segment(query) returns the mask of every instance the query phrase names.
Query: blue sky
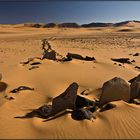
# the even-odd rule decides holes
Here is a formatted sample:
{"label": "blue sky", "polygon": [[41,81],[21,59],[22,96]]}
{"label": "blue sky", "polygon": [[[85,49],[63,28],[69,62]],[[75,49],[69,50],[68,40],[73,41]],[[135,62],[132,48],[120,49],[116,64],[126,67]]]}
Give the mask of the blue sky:
{"label": "blue sky", "polygon": [[15,23],[36,22],[46,22],[44,23],[54,22],[58,23],[65,22],[76,22],[80,24],[94,22],[116,22],[128,20],[140,20],[140,1],[85,1],[63,1],[49,1],[41,0],[37,2],[0,2],[0,23],[11,23],[11,24]]}

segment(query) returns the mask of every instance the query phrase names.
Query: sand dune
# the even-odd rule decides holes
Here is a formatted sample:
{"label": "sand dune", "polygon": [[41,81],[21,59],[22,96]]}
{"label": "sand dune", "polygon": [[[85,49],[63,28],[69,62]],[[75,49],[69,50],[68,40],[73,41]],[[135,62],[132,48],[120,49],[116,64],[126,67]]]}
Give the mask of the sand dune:
{"label": "sand dune", "polygon": [[[140,66],[140,57],[131,55],[130,54],[140,53],[139,45],[140,47],[139,29],[135,28],[135,31],[127,32],[117,32],[123,27],[107,27],[86,29],[82,28],[74,29],[76,28],[48,28],[32,28],[20,26],[20,27],[8,25],[4,27],[0,25],[0,73],[2,73],[2,77],[1,81],[8,84],[6,91],[0,93],[0,138],[31,138],[36,139],[36,138],[59,139],[95,139],[99,138],[122,139],[131,139],[140,138],[139,134],[140,128],[140,117],[139,119],[140,109],[139,105],[131,104],[121,100],[113,102],[111,102],[117,106],[115,108],[102,112],[96,112],[96,118],[93,122],[88,120],[77,121],[72,119],[70,113],[46,122],[42,119],[37,117],[25,118],[15,118],[13,117],[23,116],[27,113],[49,102],[54,98],[64,92],[67,87],[73,82],[77,82],[79,86],[78,95],[84,90],[89,89],[89,94],[83,96],[89,99],[93,100],[100,97],[100,90],[105,82],[115,77],[120,77],[128,81],[139,74],[139,70],[134,68],[136,66]],[[28,58],[38,57],[42,57],[43,49],[41,51],[42,39],[47,38],[55,51],[64,56],[66,56],[68,52],[80,54],[84,57],[88,56],[92,56],[96,58],[96,61],[84,61],[76,59],[66,62],[61,62],[45,59],[41,60],[35,58],[32,62],[40,62],[39,67],[29,70],[32,66],[28,64],[23,65],[19,62],[24,62],[28,60]],[[112,61],[111,58],[123,58],[130,58],[130,61],[134,60],[137,61],[130,64],[124,64]],[[10,91],[20,86],[27,86],[35,89],[33,90],[20,91],[19,93],[9,93]],[[6,96],[15,98],[12,100],[7,100],[4,96]]]}

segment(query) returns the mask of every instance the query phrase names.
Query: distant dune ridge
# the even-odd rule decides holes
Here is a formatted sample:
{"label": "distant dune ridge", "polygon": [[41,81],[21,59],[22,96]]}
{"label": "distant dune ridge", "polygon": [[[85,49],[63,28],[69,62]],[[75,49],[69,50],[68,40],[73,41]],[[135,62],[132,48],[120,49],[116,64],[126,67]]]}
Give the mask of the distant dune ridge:
{"label": "distant dune ridge", "polygon": [[43,28],[48,28],[59,27],[63,28],[61,27],[65,28],[63,27],[67,28],[65,27],[70,28],[75,28],[82,27],[86,28],[93,27],[115,27],[126,26],[131,27],[136,26],[140,26],[140,21],[134,20],[128,20],[130,21],[126,21],[115,23],[110,23],[94,22],[86,24],[82,24],[80,25],[76,23],[72,22],[61,23],[59,24],[51,22],[53,23],[25,23],[24,26],[28,27]]}

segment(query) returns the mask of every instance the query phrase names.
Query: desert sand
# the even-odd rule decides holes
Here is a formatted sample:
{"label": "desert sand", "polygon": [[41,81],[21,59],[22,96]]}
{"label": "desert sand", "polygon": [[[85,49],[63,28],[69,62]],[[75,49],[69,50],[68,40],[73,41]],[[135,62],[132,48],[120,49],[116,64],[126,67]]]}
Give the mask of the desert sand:
{"label": "desert sand", "polygon": [[[140,56],[134,56],[129,54],[140,53],[140,26],[120,27],[80,28],[37,28],[25,27],[22,25],[0,25],[0,72],[2,75],[2,81],[8,84],[6,90],[0,93],[0,138],[13,138],[11,139],[20,138],[37,139],[41,138],[50,139],[95,139],[99,138],[122,139],[131,139],[140,138],[140,106],[135,104],[130,104],[121,100],[112,102],[117,106],[115,108],[102,112],[97,112],[95,120],[91,121],[86,119],[79,121],[72,119],[70,113],[49,121],[43,122],[44,119],[38,117],[24,118],[14,118],[18,116],[23,116],[27,113],[49,102],[53,98],[61,94],[72,82],[77,82],[79,86],[78,92],[79,96],[81,92],[86,89],[91,89],[90,93],[84,97],[93,100],[100,96],[100,90],[102,87],[103,83],[115,77],[121,77],[127,81],[138,75],[140,70],[135,68],[135,66],[140,66]],[[29,60],[27,58],[37,57],[41,57],[43,52],[41,49],[42,44],[41,39],[47,39],[56,51],[64,56],[69,52],[80,54],[83,56],[92,56],[96,58],[96,61],[83,61],[75,59],[71,61],[63,63],[47,59],[41,60],[35,59],[34,62],[40,62],[39,68],[29,70],[30,65],[23,65],[19,63]],[[137,62],[130,64],[121,64],[111,60],[111,58],[122,58],[120,57],[133,59]],[[18,93],[10,93],[10,91],[20,86],[28,86],[34,88],[34,90],[29,90],[21,91]],[[8,100],[4,97],[5,95],[13,97],[15,100]]]}

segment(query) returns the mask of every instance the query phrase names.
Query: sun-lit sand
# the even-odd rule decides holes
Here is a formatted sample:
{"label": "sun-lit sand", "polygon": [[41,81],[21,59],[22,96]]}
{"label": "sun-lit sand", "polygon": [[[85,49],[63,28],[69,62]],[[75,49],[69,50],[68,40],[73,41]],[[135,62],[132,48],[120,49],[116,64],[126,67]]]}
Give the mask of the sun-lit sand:
{"label": "sun-lit sand", "polygon": [[[111,27],[81,28],[37,28],[25,27],[22,25],[0,25],[0,72],[2,75],[2,82],[6,82],[8,86],[5,92],[0,92],[0,138],[31,138],[36,139],[40,138],[55,139],[95,139],[99,138],[124,139],[131,139],[140,138],[140,106],[138,105],[127,103],[121,100],[113,102],[116,106],[115,108],[102,112],[97,112],[97,118],[93,121],[85,120],[79,121],[73,120],[70,113],[49,121],[43,123],[43,119],[37,117],[29,118],[13,118],[19,116],[23,116],[30,111],[39,107],[50,101],[50,98],[54,98],[63,92],[71,83],[76,82],[79,84],[78,94],[80,95],[81,91],[88,89],[92,89],[90,93],[85,97],[93,100],[99,97],[100,94],[99,89],[102,87],[103,83],[115,77],[121,77],[127,81],[138,75],[140,70],[135,68],[135,66],[140,66],[140,56],[134,56],[129,54],[140,53],[140,26],[132,22],[129,26]],[[92,56],[96,58],[96,61],[83,61],[75,59],[71,61],[63,63],[47,59],[41,60],[35,59],[34,62],[41,62],[38,68],[30,70],[29,71],[30,65],[21,65],[20,62],[28,61],[28,58],[37,57],[42,57],[43,52],[41,49],[42,44],[41,40],[46,38],[55,50],[55,51],[64,56],[69,52],[79,54],[83,56]],[[133,58],[136,62],[129,64],[122,64],[119,67],[119,62],[115,65],[111,58],[130,58],[130,62]],[[26,90],[15,94],[9,92],[18,86],[28,86],[34,88],[34,91]],[[5,95],[12,96],[14,100],[8,100],[4,98]]]}

